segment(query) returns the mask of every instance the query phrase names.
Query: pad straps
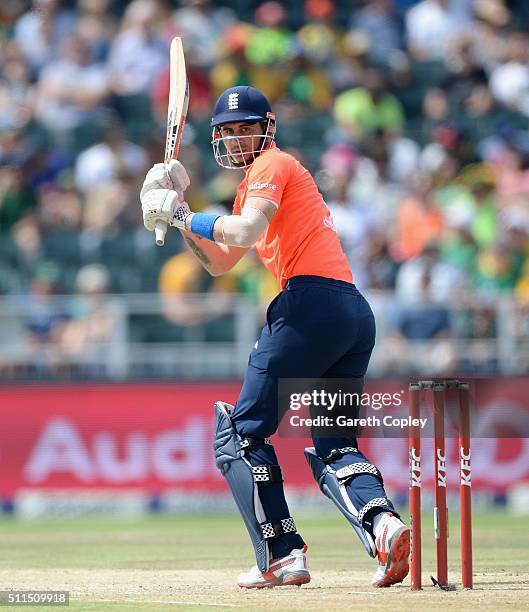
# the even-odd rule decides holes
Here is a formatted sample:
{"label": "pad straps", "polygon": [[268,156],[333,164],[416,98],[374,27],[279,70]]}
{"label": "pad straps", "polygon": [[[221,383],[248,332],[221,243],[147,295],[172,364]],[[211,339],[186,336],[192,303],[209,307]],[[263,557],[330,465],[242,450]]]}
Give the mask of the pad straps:
{"label": "pad straps", "polygon": [[354,476],[362,474],[370,474],[376,476],[383,485],[383,479],[381,473],[375,465],[367,462],[356,462],[342,467],[335,470],[335,474],[340,482],[344,483],[352,479]]}
{"label": "pad straps", "polygon": [[337,459],[346,454],[351,452],[356,454],[359,450],[355,447],[343,447],[334,449],[327,455],[323,458],[324,463],[328,463]]}
{"label": "pad straps", "polygon": [[393,505],[389,499],[384,497],[376,498],[369,501],[358,513],[358,519],[361,524],[364,520],[369,512],[375,509],[378,511],[376,512],[382,511],[395,512]]}
{"label": "pad straps", "polygon": [[249,436],[245,436],[247,437],[241,438],[240,445],[240,450],[247,450],[260,445],[264,444],[272,446],[271,442],[269,438],[260,438]]}
{"label": "pad straps", "polygon": [[274,539],[286,534],[298,532],[293,518],[288,516],[287,518],[273,521],[264,522],[260,524],[263,536],[263,539],[268,540]]}
{"label": "pad straps", "polygon": [[283,482],[282,470],[279,465],[260,465],[251,467],[254,478],[254,482],[259,485],[264,484],[279,483]]}

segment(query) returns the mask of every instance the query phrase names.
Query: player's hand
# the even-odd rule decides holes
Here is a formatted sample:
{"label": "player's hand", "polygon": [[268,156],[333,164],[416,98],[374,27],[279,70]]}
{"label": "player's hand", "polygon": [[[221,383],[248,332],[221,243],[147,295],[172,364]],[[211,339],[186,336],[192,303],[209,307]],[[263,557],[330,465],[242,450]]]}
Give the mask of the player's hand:
{"label": "player's hand", "polygon": [[169,164],[167,168],[168,173],[173,185],[173,189],[179,192],[184,192],[190,185],[190,179],[186,170],[182,163],[180,161],[173,159]]}
{"label": "player's hand", "polygon": [[141,199],[144,225],[148,231],[154,231],[158,221],[162,221],[167,224],[180,229],[185,229],[185,221],[187,217],[191,212],[188,205],[184,200],[183,193],[172,190],[164,189],[151,189],[142,194]]}
{"label": "player's hand", "polygon": [[184,166],[177,160],[171,160],[168,166],[162,163],[155,164],[148,172],[144,181],[140,195],[141,199],[149,191],[153,189],[160,189],[173,190],[179,192],[183,192],[190,186],[190,179]]}

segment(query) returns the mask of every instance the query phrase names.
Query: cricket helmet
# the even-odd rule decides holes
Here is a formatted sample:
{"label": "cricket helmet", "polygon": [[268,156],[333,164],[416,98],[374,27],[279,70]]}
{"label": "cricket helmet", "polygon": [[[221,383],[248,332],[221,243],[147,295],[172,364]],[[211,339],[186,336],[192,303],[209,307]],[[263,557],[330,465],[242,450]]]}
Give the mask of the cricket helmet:
{"label": "cricket helmet", "polygon": [[[234,169],[248,167],[262,151],[269,147],[275,136],[275,118],[268,100],[263,93],[251,86],[236,86],[226,90],[221,94],[216,103],[211,121],[212,133],[212,145],[215,158],[218,164],[225,168]],[[264,134],[260,137],[239,135],[222,136],[221,125],[234,122],[262,122]],[[240,143],[252,138],[252,148],[248,151]],[[239,148],[240,154],[236,150],[235,145]]]}

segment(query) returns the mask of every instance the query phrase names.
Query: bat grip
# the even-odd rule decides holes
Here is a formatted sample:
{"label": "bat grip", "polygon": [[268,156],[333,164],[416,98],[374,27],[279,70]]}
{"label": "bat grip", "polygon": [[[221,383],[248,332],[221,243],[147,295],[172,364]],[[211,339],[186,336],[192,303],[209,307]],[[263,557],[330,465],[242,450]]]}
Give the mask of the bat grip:
{"label": "bat grip", "polygon": [[158,246],[163,246],[165,241],[165,237],[167,230],[167,224],[163,221],[160,220],[156,222],[155,231],[155,241]]}

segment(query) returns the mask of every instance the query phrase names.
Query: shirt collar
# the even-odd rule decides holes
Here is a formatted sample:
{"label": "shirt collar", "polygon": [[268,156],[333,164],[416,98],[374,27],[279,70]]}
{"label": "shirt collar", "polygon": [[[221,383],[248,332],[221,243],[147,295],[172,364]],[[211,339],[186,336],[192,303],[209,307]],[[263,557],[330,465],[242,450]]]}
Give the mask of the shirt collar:
{"label": "shirt collar", "polygon": [[253,164],[260,156],[268,152],[269,151],[277,148],[277,145],[275,141],[272,141],[270,145],[259,154],[259,156],[254,159],[251,164],[246,167],[245,170],[245,174],[247,175]]}

